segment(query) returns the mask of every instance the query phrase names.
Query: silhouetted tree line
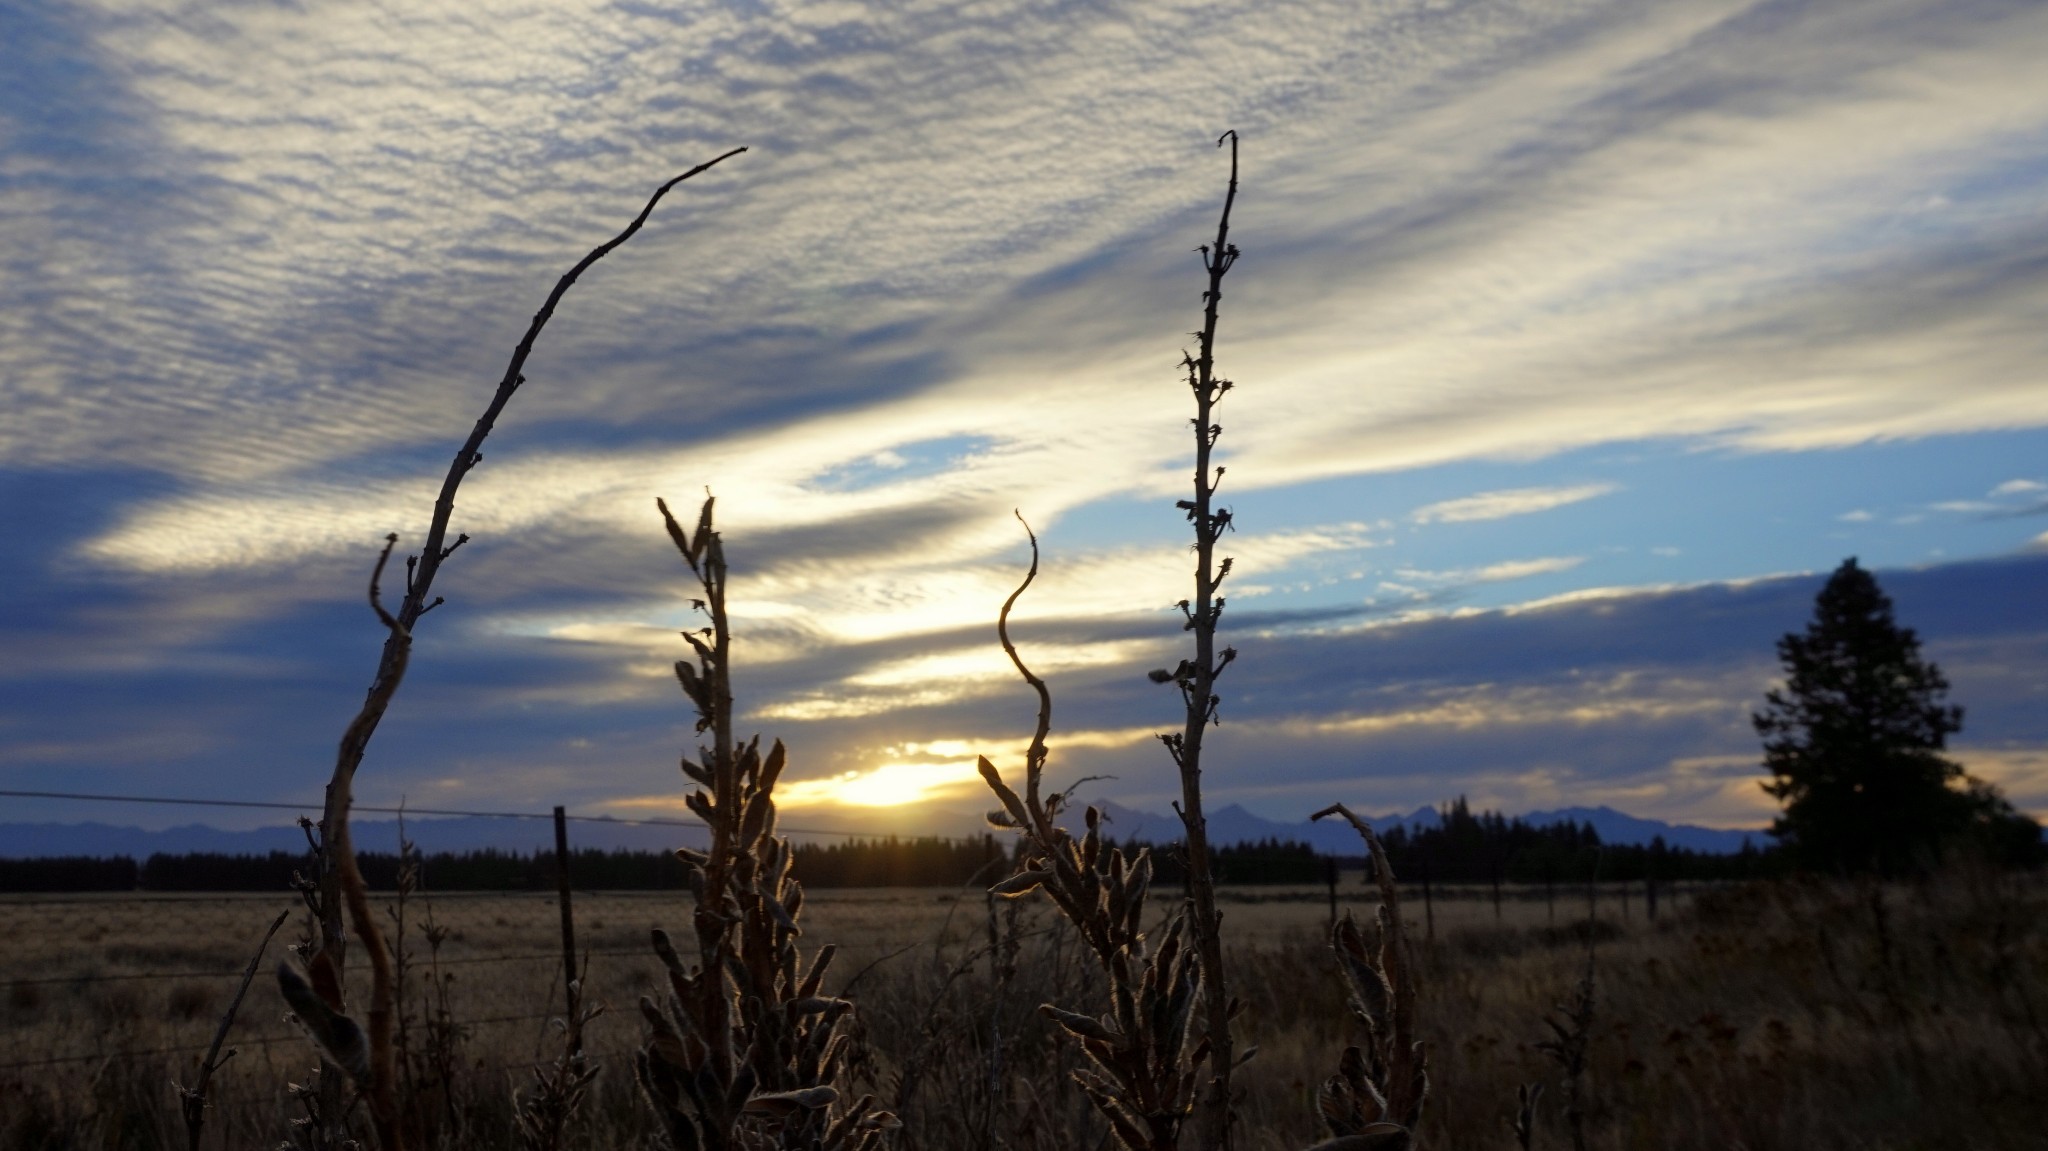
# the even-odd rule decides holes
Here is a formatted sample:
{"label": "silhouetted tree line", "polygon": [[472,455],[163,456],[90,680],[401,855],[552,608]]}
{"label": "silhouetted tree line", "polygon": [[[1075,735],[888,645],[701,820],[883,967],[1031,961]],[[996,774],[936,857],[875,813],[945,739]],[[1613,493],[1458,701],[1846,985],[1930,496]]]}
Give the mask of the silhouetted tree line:
{"label": "silhouetted tree line", "polygon": [[[1473,813],[1463,796],[1440,809],[1441,825],[1417,830],[1394,827],[1382,836],[1395,871],[1405,882],[1470,883],[1543,883],[1605,881],[1746,879],[1775,875],[1782,869],[1778,852],[1750,849],[1734,854],[1715,854],[1668,846],[1660,839],[1648,845],[1604,845],[1591,825],[1566,822],[1539,826],[1491,812]],[[153,854],[138,864],[132,857],[0,859],[0,892],[133,891],[275,891],[289,888],[294,874],[306,870],[305,856],[281,851],[263,855],[212,853]],[[890,837],[794,845],[794,874],[812,888],[875,887],[955,887],[990,882],[1009,871],[1014,848],[986,833],[976,838]],[[556,863],[551,851],[523,852],[487,849],[422,856],[422,887],[430,892],[553,890]],[[1213,854],[1220,881],[1240,885],[1309,884],[1325,880],[1330,860],[1306,843],[1270,839],[1218,848]],[[673,890],[684,886],[682,865],[668,852],[582,850],[571,853],[571,882],[579,890]],[[372,890],[396,890],[400,859],[395,853],[361,853],[358,865]],[[1184,867],[1177,844],[1154,846],[1155,883],[1180,885]],[[1363,867],[1362,856],[1337,860],[1347,872]],[[1143,844],[1124,843],[1127,853]]]}
{"label": "silhouetted tree line", "polygon": [[[307,864],[303,855],[279,851],[261,855],[205,852],[151,855],[139,864],[132,857],[0,859],[0,892],[120,891],[270,891],[286,889]],[[852,887],[952,887],[991,882],[1007,874],[1014,861],[1013,847],[988,834],[973,838],[890,837],[794,845],[794,873],[804,885],[820,889]],[[554,890],[555,862],[552,851],[523,852],[483,849],[465,852],[425,854],[421,860],[421,887],[429,892]],[[679,890],[684,883],[681,863],[668,852],[583,850],[571,854],[572,885],[581,890]],[[1225,847],[1215,853],[1220,879],[1231,884],[1319,883],[1324,875],[1323,858],[1305,843],[1270,841]],[[363,852],[357,862],[370,889],[396,890],[400,859],[396,854]],[[1155,852],[1156,881],[1175,885],[1181,881],[1179,853],[1170,845]]]}
{"label": "silhouetted tree line", "polygon": [[135,890],[138,886],[138,868],[135,860],[125,856],[109,858],[76,856],[18,859],[0,858],[0,892],[74,892]]}
{"label": "silhouetted tree line", "polygon": [[1399,826],[1381,834],[1392,867],[1405,882],[1488,883],[1614,882],[1751,879],[1779,874],[1783,865],[1776,850],[1760,850],[1745,843],[1744,850],[1733,853],[1709,853],[1667,844],[1660,835],[1646,845],[1604,844],[1592,824],[1567,821],[1538,826],[1494,812],[1473,813],[1463,796],[1439,809],[1440,824],[1415,830]]}
{"label": "silhouetted tree line", "polygon": [[[0,892],[160,891],[273,891],[289,889],[295,873],[304,873],[308,862],[303,854],[275,851],[262,855],[207,852],[151,855],[139,864],[130,856],[0,859]],[[456,853],[438,853],[422,857],[423,870],[430,889],[446,891],[520,891],[553,887],[554,861],[551,853],[526,854],[492,849]],[[591,850],[573,854],[571,867],[580,887],[680,887],[680,864],[664,852],[613,853]],[[395,853],[362,853],[357,860],[370,888],[395,891],[400,860]]]}
{"label": "silhouetted tree line", "polygon": [[[1324,882],[1330,860],[1306,843],[1267,839],[1253,843],[1211,848],[1212,868],[1219,883],[1240,885],[1312,884]],[[1179,887],[1186,878],[1185,860],[1180,844],[1152,845],[1154,884]],[[1122,844],[1127,855],[1144,844]]]}
{"label": "silhouetted tree line", "polygon": [[825,843],[802,843],[795,845],[793,868],[796,878],[807,887],[961,886],[978,880],[986,885],[1007,875],[1013,858],[1011,850],[990,834],[968,839],[933,837],[864,839]]}
{"label": "silhouetted tree line", "polygon": [[[303,854],[275,851],[265,854],[194,853],[152,854],[140,863],[128,856],[0,859],[0,892],[156,891],[271,891],[289,889],[295,874],[305,872],[308,862]],[[794,870],[802,883],[817,888],[868,886],[958,886],[980,879],[991,882],[1005,873],[1011,857],[1007,846],[986,835],[972,839],[890,837],[828,844],[798,843],[794,848]],[[429,853],[421,857],[421,887],[429,892],[554,890],[556,861],[551,851],[520,852],[488,848],[457,853]],[[572,885],[581,890],[666,890],[684,887],[683,866],[670,852],[584,849],[570,854]],[[370,889],[389,892],[397,888],[400,860],[396,853],[360,852],[358,865]]]}

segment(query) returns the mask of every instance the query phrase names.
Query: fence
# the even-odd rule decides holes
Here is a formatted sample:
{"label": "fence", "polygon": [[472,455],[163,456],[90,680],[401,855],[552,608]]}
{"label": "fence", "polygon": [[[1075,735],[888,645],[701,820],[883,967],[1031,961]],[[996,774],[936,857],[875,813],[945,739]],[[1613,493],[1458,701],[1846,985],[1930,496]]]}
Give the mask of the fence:
{"label": "fence", "polygon": [[[560,913],[561,950],[437,959],[438,966],[456,968],[493,964],[548,963],[559,976],[577,957],[648,958],[648,949],[578,951],[575,941],[574,901],[569,873],[568,823],[597,821],[694,829],[702,826],[691,820],[653,818],[612,820],[607,817],[571,815],[561,806],[548,813],[485,811],[364,805],[355,810],[366,812],[553,822],[557,897]],[[172,980],[235,979],[243,973],[239,970],[174,970],[0,979],[0,986],[12,997],[29,988]],[[317,805],[257,801],[94,794],[0,789],[0,796],[34,799],[300,811],[318,811]],[[182,1045],[66,1053],[0,1062],[0,1073],[111,1060],[149,1059],[201,1053],[205,1042]],[[1435,938],[1436,901],[1447,897],[1459,902],[1491,897],[1498,918],[1503,891],[1497,879],[1488,892],[1481,888],[1447,891],[1430,882],[1427,867],[1403,886],[1419,898],[1424,939]],[[1631,904],[1628,885],[1585,885],[1580,892],[1587,917],[1598,918],[1602,892],[1610,901],[1618,895],[1621,915],[1628,918]],[[475,1027],[541,1021],[562,1014],[557,1010],[451,1020],[458,1027]],[[1656,918],[1660,888],[1668,899],[1679,887],[1669,883],[1638,884],[1646,917]],[[1509,897],[1521,901],[1545,899],[1554,923],[1560,885],[1549,884],[1540,890],[1522,890]],[[306,1041],[296,1033],[235,1040],[236,1047],[254,1049]],[[1332,919],[1337,915],[1339,875],[1332,858],[1322,870]],[[856,839],[869,837],[837,828],[787,827],[792,834]],[[153,903],[200,901],[207,897],[153,895]],[[102,901],[37,898],[38,906]]]}

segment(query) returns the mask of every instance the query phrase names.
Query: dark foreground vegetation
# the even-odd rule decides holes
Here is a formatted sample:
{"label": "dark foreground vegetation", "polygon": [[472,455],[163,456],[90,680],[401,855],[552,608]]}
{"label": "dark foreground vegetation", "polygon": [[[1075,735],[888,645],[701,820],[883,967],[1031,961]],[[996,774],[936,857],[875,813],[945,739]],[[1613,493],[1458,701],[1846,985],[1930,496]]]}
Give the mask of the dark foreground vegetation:
{"label": "dark foreground vegetation", "polygon": [[[1911,884],[1787,879],[1726,885],[1669,908],[1655,923],[1604,900],[1592,926],[1574,904],[1510,903],[1498,919],[1483,886],[1440,891],[1436,940],[1412,931],[1421,1035],[1430,1054],[1435,1097],[1417,1133],[1424,1147],[1509,1151],[1518,1087],[1541,1084],[1529,1146],[1558,1151],[1574,1146],[1574,1119],[1588,1149],[2038,1148],[2048,1117],[2048,891],[2041,878],[1959,868]],[[908,1149],[1000,1148],[1047,1151],[1102,1147],[1103,1128],[1066,1074],[1085,1062],[1036,1008],[1090,991],[1098,976],[1042,905],[985,905],[973,889],[961,893],[948,935],[893,959],[853,930],[832,931],[849,956],[826,989],[857,1004],[850,1083],[875,1094],[904,1122],[893,1146]],[[80,979],[9,984],[0,1015],[12,1047],[1,1062],[103,1049],[98,1060],[0,1070],[0,1147],[30,1151],[184,1147],[173,1081],[190,1082],[193,1053],[139,1054],[209,1030],[234,981]],[[421,1146],[454,1149],[518,1147],[511,1088],[525,1086],[544,1022],[468,1023],[548,1010],[550,962],[445,965],[441,984],[416,933],[407,1000],[409,1071],[433,1107]],[[1239,1025],[1259,1053],[1241,1069],[1241,1150],[1300,1148],[1316,1138],[1314,1095],[1350,1028],[1318,905],[1305,904],[1297,926],[1227,939],[1247,1006]],[[585,1041],[597,1075],[565,1147],[651,1147],[656,1137],[631,1068],[641,1029],[629,1006],[659,971],[628,924],[609,922],[592,933],[591,996],[613,1009],[589,1025]],[[273,1146],[295,1112],[282,1082],[304,1082],[312,1062],[259,986],[235,1039],[244,1053],[220,1071],[206,1147]],[[65,930],[79,960],[42,966],[48,975],[83,975],[119,951],[160,968],[237,970],[247,959],[250,930],[168,932],[177,913],[138,901],[92,905]],[[485,955],[545,955],[549,910],[543,897],[519,897],[535,908],[526,944],[485,937],[493,903],[439,909]],[[1584,1052],[1575,1080],[1556,1059],[1546,1017],[1562,1023]],[[1572,1004],[1591,957],[1592,1009],[1578,1025],[1557,1007]],[[933,894],[903,894],[880,911],[888,919],[933,907]],[[1226,903],[1227,923],[1251,924],[1263,905]],[[687,911],[681,895],[647,913],[671,921]],[[92,918],[115,906],[134,906],[132,919]],[[17,904],[9,929],[28,930]]]}

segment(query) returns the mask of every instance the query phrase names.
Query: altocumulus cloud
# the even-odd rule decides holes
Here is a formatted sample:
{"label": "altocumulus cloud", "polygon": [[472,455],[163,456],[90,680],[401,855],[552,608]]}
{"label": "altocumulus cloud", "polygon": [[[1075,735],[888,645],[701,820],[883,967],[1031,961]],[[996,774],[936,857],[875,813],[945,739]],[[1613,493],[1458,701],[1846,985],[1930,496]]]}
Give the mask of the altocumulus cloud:
{"label": "altocumulus cloud", "polygon": [[[2023,2],[1309,3],[1277,7],[1237,2],[1190,5],[422,5],[296,10],[191,5],[32,7],[9,14],[0,91],[0,488],[23,541],[4,641],[35,686],[0,714],[5,759],[126,779],[168,766],[224,771],[255,756],[315,766],[332,734],[302,735],[307,700],[330,700],[336,729],[373,643],[354,604],[368,551],[385,530],[415,531],[441,467],[551,277],[626,219],[655,182],[736,142],[754,151],[682,191],[568,298],[457,516],[473,534],[420,664],[417,711],[392,720],[392,785],[486,763],[533,794],[606,795],[608,764],[668,761],[679,735],[657,672],[679,612],[648,504],[711,486],[749,554],[740,576],[761,708],[832,745],[830,771],[857,769],[908,738],[878,705],[893,694],[949,738],[999,731],[1001,674],[973,639],[1016,573],[1015,506],[1052,530],[1119,501],[1166,501],[1185,486],[1171,342],[1194,318],[1190,248],[1214,212],[1222,127],[1244,133],[1248,172],[1236,233],[1249,251],[1226,300],[1226,371],[1243,384],[1224,411],[1233,492],[1552,453],[1618,440],[1782,452],[2048,424],[2048,236],[2034,189],[2048,164],[2048,10]],[[1372,516],[1340,511],[1306,527],[1245,536],[1240,608],[1316,673],[1292,691],[1248,686],[1243,729],[1301,742],[1297,779],[1313,789],[1373,740],[1505,730],[1456,716],[1574,714],[1556,729],[1705,730],[1707,710],[1617,700],[1735,699],[1734,679],[1616,668],[1585,687],[1496,676],[1485,643],[1381,712],[1317,686],[1370,681],[1358,654],[1399,615],[1422,634],[1473,585],[1591,578],[1577,553],[1517,545],[1423,565]],[[1065,644],[1060,673],[1100,691],[1081,731],[1130,733],[1126,673],[1159,656],[1145,613],[1179,597],[1179,550],[1146,531],[1065,551],[1021,623]],[[1628,485],[1563,478],[1515,486],[1470,482],[1410,503],[1414,532],[1470,532],[1626,498]],[[1398,777],[1431,800],[1458,778],[1505,780],[1511,741]],[[1417,586],[1338,605],[1299,589],[1373,567]],[[1728,747],[1689,735],[1659,762],[1710,763]],[[1980,513],[2023,515],[2039,491],[2010,487]],[[450,746],[426,715],[493,728]],[[87,715],[115,717],[90,742],[65,733]],[[594,739],[576,709],[603,709],[611,735]],[[1553,762],[1554,786],[1599,775]],[[1280,715],[1282,696],[1327,710]]]}

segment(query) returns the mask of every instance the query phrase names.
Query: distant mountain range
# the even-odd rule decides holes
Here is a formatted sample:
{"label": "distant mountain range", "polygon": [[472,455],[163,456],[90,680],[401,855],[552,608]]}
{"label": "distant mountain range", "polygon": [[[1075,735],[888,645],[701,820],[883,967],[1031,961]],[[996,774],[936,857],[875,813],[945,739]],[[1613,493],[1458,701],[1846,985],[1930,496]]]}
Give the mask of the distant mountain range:
{"label": "distant mountain range", "polygon": [[[305,851],[306,839],[294,825],[229,831],[196,823],[158,830],[97,823],[0,823],[0,857],[129,856],[140,859],[154,853],[215,852],[233,854]],[[1768,836],[1760,831],[1724,830],[1638,818],[1605,806],[1529,812],[1519,818],[1536,826],[1564,821],[1590,823],[1605,843],[1646,844],[1660,834],[1670,846],[1712,853],[1738,852],[1745,840],[1767,847]],[[526,852],[553,848],[552,826],[547,822],[464,817],[407,820],[408,833],[424,852],[460,852],[490,848]],[[1219,845],[1273,839],[1307,842],[1322,852],[1353,856],[1363,850],[1353,830],[1338,823],[1274,822],[1233,804],[1208,813],[1211,841]],[[570,825],[571,844],[578,849],[666,850],[701,839],[691,828],[583,818]],[[1098,799],[1115,838],[1166,841],[1179,837],[1179,821],[1175,815],[1143,812]],[[396,821],[363,819],[352,824],[359,850],[395,852],[398,838]],[[1424,806],[1409,812],[1368,817],[1376,830],[1430,827],[1440,823],[1437,810]]]}

